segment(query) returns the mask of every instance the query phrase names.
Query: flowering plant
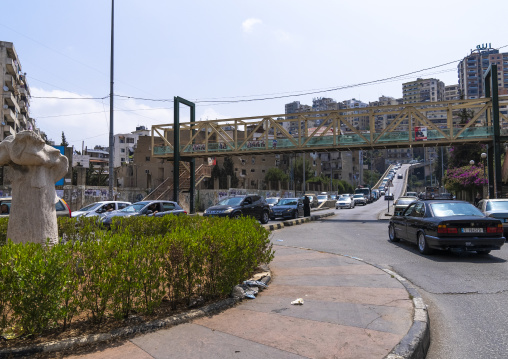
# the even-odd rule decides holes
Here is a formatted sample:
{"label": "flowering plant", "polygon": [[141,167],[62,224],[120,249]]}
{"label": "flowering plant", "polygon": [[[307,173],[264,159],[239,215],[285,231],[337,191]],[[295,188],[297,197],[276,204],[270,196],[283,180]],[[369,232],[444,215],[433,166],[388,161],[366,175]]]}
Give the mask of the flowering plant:
{"label": "flowering plant", "polygon": [[480,191],[482,187],[488,182],[484,177],[484,169],[483,165],[476,166],[472,165],[466,166],[448,169],[445,174],[444,181],[445,187],[448,191],[457,191],[466,190],[471,191],[473,190]]}

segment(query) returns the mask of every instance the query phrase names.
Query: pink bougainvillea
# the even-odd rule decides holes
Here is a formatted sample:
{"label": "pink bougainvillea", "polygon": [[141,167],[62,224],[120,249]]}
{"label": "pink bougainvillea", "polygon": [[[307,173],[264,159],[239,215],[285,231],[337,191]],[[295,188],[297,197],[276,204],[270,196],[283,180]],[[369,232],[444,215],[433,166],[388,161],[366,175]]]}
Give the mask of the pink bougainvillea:
{"label": "pink bougainvillea", "polygon": [[481,187],[488,183],[485,177],[484,179],[484,169],[482,165],[477,166],[473,165],[472,165],[449,169],[446,172],[444,181],[445,187],[448,191],[473,190],[481,191]]}

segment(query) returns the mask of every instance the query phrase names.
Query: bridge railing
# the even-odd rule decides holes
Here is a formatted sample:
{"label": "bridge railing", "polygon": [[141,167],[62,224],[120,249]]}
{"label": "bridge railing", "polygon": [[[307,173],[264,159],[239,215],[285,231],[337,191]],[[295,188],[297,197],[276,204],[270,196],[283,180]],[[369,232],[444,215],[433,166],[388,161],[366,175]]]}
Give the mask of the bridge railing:
{"label": "bridge railing", "polygon": [[[486,142],[491,140],[493,135],[492,114],[492,105],[490,99],[477,99],[448,102],[440,102],[360,108],[243,118],[182,123],[180,127],[180,156],[201,157],[248,153],[310,152],[329,149],[372,148],[441,145],[467,141]],[[163,145],[157,145],[153,142],[152,155],[171,158],[174,152],[173,144],[173,128],[170,124],[152,126],[152,142],[155,135],[163,139]],[[500,98],[501,105],[500,114],[502,135],[508,135],[508,116],[505,109],[508,104],[508,96]]]}

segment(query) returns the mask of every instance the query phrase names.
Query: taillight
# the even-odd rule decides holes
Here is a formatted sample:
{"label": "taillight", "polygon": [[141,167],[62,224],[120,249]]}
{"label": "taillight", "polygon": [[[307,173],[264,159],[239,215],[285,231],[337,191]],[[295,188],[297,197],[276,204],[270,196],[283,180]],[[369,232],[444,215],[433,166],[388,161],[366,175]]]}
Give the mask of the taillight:
{"label": "taillight", "polygon": [[453,227],[451,228],[446,225],[438,225],[438,228],[437,233],[440,234],[457,234],[458,232],[458,228]]}
{"label": "taillight", "polygon": [[495,227],[487,227],[487,233],[503,233],[503,228],[502,224],[499,224]]}

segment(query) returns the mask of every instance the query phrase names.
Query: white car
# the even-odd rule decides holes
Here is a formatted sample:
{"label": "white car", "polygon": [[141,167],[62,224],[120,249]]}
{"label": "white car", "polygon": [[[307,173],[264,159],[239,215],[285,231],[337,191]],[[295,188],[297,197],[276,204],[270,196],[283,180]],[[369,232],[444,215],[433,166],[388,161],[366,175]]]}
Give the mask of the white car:
{"label": "white car", "polygon": [[354,205],[361,204],[364,206],[367,204],[367,200],[363,194],[355,194],[353,198]]}
{"label": "white car", "polygon": [[101,215],[102,213],[118,210],[124,208],[132,204],[130,202],[122,201],[99,201],[101,202],[96,202],[88,205],[78,210],[71,213],[71,217],[75,217],[86,216],[88,217]]}
{"label": "white car", "polygon": [[355,203],[354,202],[349,195],[344,195],[346,196],[340,196],[335,205],[336,209],[343,208],[348,208],[350,209],[355,207]]}

